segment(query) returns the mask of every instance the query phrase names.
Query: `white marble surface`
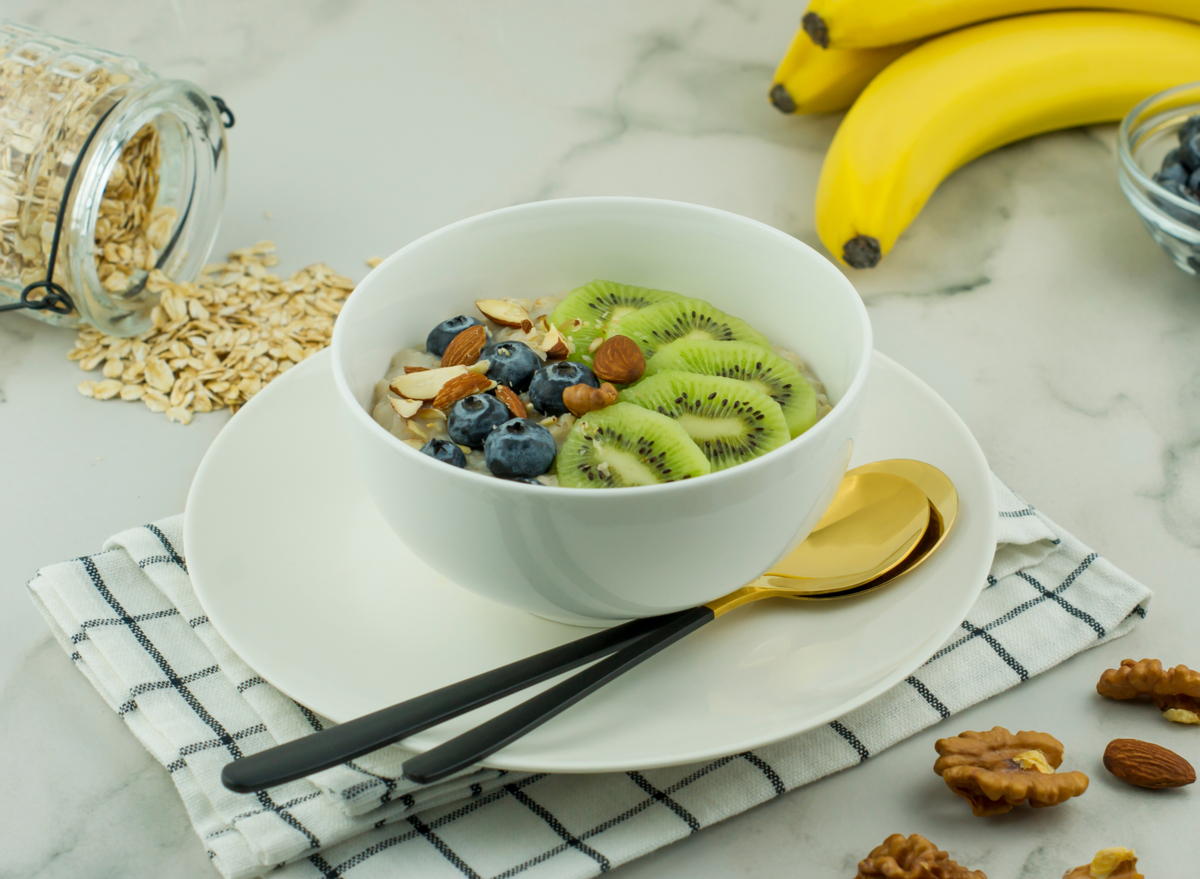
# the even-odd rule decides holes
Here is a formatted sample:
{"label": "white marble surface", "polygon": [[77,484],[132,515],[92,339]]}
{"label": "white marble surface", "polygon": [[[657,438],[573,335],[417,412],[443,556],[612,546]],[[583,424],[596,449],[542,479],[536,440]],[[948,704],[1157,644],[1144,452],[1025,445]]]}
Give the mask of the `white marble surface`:
{"label": "white marble surface", "polygon": [[[1092,692],[1099,671],[1129,655],[1200,665],[1195,633],[1200,506],[1200,290],[1151,243],[1117,189],[1112,128],[1058,134],[1004,149],[973,164],[948,182],[881,268],[852,276],[871,310],[879,347],[924,377],[962,413],[998,473],[1020,493],[1158,593],[1137,632],[976,707],[847,772],[773,801],[614,872],[622,877],[850,876],[855,862],[892,831],[920,832],[991,877],[1056,877],[1108,844],[1133,845],[1149,878],[1189,874],[1197,791],[1147,792],[1118,783],[1099,765],[1102,748],[1114,736],[1147,737],[1200,762],[1200,729],[1167,725],[1152,709],[1103,704]],[[366,256],[388,253],[422,233],[469,214],[531,199],[582,194],[636,194],[700,202],[753,216],[816,244],[811,209],[819,164],[837,119],[782,117],[763,93],[801,11],[783,0],[682,0],[669,4],[618,2],[263,2],[8,0],[3,15],[140,56],[165,74],[186,77],[224,95],[238,115],[221,249],[274,238],[287,269],[320,259],[357,278]],[[96,403],[75,393],[79,370],[64,359],[72,334],[6,315],[0,319],[0,493],[4,533],[0,580],[0,877],[215,877],[169,780],[54,645],[22,586],[39,565],[95,550],[111,532],[182,510],[190,477],[225,416],[201,416],[186,429],[135,406]],[[1092,775],[1090,792],[1065,807],[976,820],[930,771],[936,737],[995,724],[1051,731],[1067,744],[1068,763]]]}

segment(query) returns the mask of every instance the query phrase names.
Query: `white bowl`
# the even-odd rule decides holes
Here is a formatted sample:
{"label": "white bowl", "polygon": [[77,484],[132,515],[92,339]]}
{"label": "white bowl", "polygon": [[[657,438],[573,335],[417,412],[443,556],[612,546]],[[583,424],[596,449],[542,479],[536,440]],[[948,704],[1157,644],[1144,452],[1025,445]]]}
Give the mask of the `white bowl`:
{"label": "white bowl", "polygon": [[[576,198],[519,205],[459,221],[405,246],[372,271],[350,296],[335,326],[332,367],[353,450],[381,515],[414,553],[451,582],[501,603],[560,621],[588,624],[655,615],[706,603],[755,579],[808,535],[833,496],[849,459],[872,355],[872,333],[865,308],[852,286],[831,263],[805,244],[767,225],[730,213],[685,203],[633,198]],[[509,482],[445,465],[398,440],[369,417],[372,392],[396,350],[421,342],[434,325],[457,314],[474,314],[474,299],[559,295],[595,278],[664,289],[707,300],[761,330],[773,343],[799,353],[823,381],[835,408],[798,439],[751,462],[694,480],[655,486],[606,490],[554,488]]]}

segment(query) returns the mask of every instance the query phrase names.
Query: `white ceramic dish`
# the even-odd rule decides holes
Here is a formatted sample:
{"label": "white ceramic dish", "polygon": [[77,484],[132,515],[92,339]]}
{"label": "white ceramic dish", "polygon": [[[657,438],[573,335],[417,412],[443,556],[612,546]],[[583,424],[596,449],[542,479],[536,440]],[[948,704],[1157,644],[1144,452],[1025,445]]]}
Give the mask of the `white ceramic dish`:
{"label": "white ceramic dish", "polygon": [[[327,354],[322,352],[271,384],[245,407],[218,436],[198,470],[187,504],[185,544],[190,573],[208,618],[236,652],[263,678],[320,714],[340,722],[581,636],[586,630],[508,608],[456,587],[423,564],[393,533],[372,505],[348,450]],[[489,759],[487,765],[516,770],[571,772],[617,771],[677,764],[740,752],[825,724],[883,692],[915,670],[958,626],[983,586],[995,547],[995,504],[988,464],[964,424],[932,390],[887,358],[877,354],[853,464],[899,456],[932,462],[953,478],[962,499],[959,518],[943,549],[915,572],[882,591],[839,602],[765,602],[734,612],[670,648]],[[424,751],[528,696],[531,689],[405,741],[407,746]]]}
{"label": "white ceramic dish", "polygon": [[[555,619],[593,624],[684,609],[723,595],[729,583],[751,581],[806,537],[827,506],[846,468],[871,360],[871,329],[863,303],[842,273],[812,248],[770,226],[730,213],[683,203],[637,198],[581,198],[538,202],[492,212],[455,223],[408,245],[371,272],[351,295],[336,325],[333,342],[334,373],[353,450],[381,515],[418,558],[449,580],[492,599]],[[765,332],[773,343],[797,352],[810,363],[836,404],[832,412],[799,438],[751,462],[697,480],[618,490],[551,489],[508,482],[444,465],[404,444],[369,417],[372,391],[396,350],[422,340],[433,326],[456,314],[474,314],[476,298],[560,294],[595,278],[666,289],[709,301]]]}

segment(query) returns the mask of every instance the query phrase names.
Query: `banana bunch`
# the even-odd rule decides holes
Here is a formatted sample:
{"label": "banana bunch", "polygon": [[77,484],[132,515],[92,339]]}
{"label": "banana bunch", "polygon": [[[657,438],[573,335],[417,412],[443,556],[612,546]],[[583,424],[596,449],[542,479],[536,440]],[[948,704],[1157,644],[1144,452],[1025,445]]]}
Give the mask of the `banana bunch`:
{"label": "banana bunch", "polygon": [[[770,100],[783,112],[827,112],[850,107],[825,158],[816,196],[817,231],[826,248],[854,269],[874,267],[911,223],[942,180],[974,158],[1016,140],[1057,129],[1120,120],[1137,102],[1163,89],[1200,78],[1200,1],[1191,0],[956,0],[813,0],[771,85]],[[1134,11],[1056,11],[1074,5]]]}

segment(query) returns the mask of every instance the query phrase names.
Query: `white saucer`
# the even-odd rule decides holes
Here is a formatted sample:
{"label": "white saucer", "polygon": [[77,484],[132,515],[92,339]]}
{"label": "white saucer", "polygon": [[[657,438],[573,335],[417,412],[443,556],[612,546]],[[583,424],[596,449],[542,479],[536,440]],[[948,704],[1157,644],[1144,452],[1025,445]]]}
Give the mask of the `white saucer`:
{"label": "white saucer", "polygon": [[[341,722],[580,636],[590,631],[502,607],[455,586],[420,563],[378,516],[348,450],[326,351],[277,379],[247,405],[217,437],[197,472],[186,506],[185,545],[194,588],[213,625],[253,669],[294,700]],[[960,517],[941,552],[891,587],[858,598],[827,602],[764,602],[729,614],[658,655],[486,761],[489,766],[522,771],[593,772],[641,769],[708,759],[757,747],[829,722],[890,688],[920,666],[960,624],[984,584],[995,546],[995,503],[988,466],[974,438],[947,404],[915,376],[877,352],[852,466],[884,458],[915,458],[935,464],[951,477],[961,496]],[[421,752],[523,699],[532,689],[409,739],[403,744]]]}

